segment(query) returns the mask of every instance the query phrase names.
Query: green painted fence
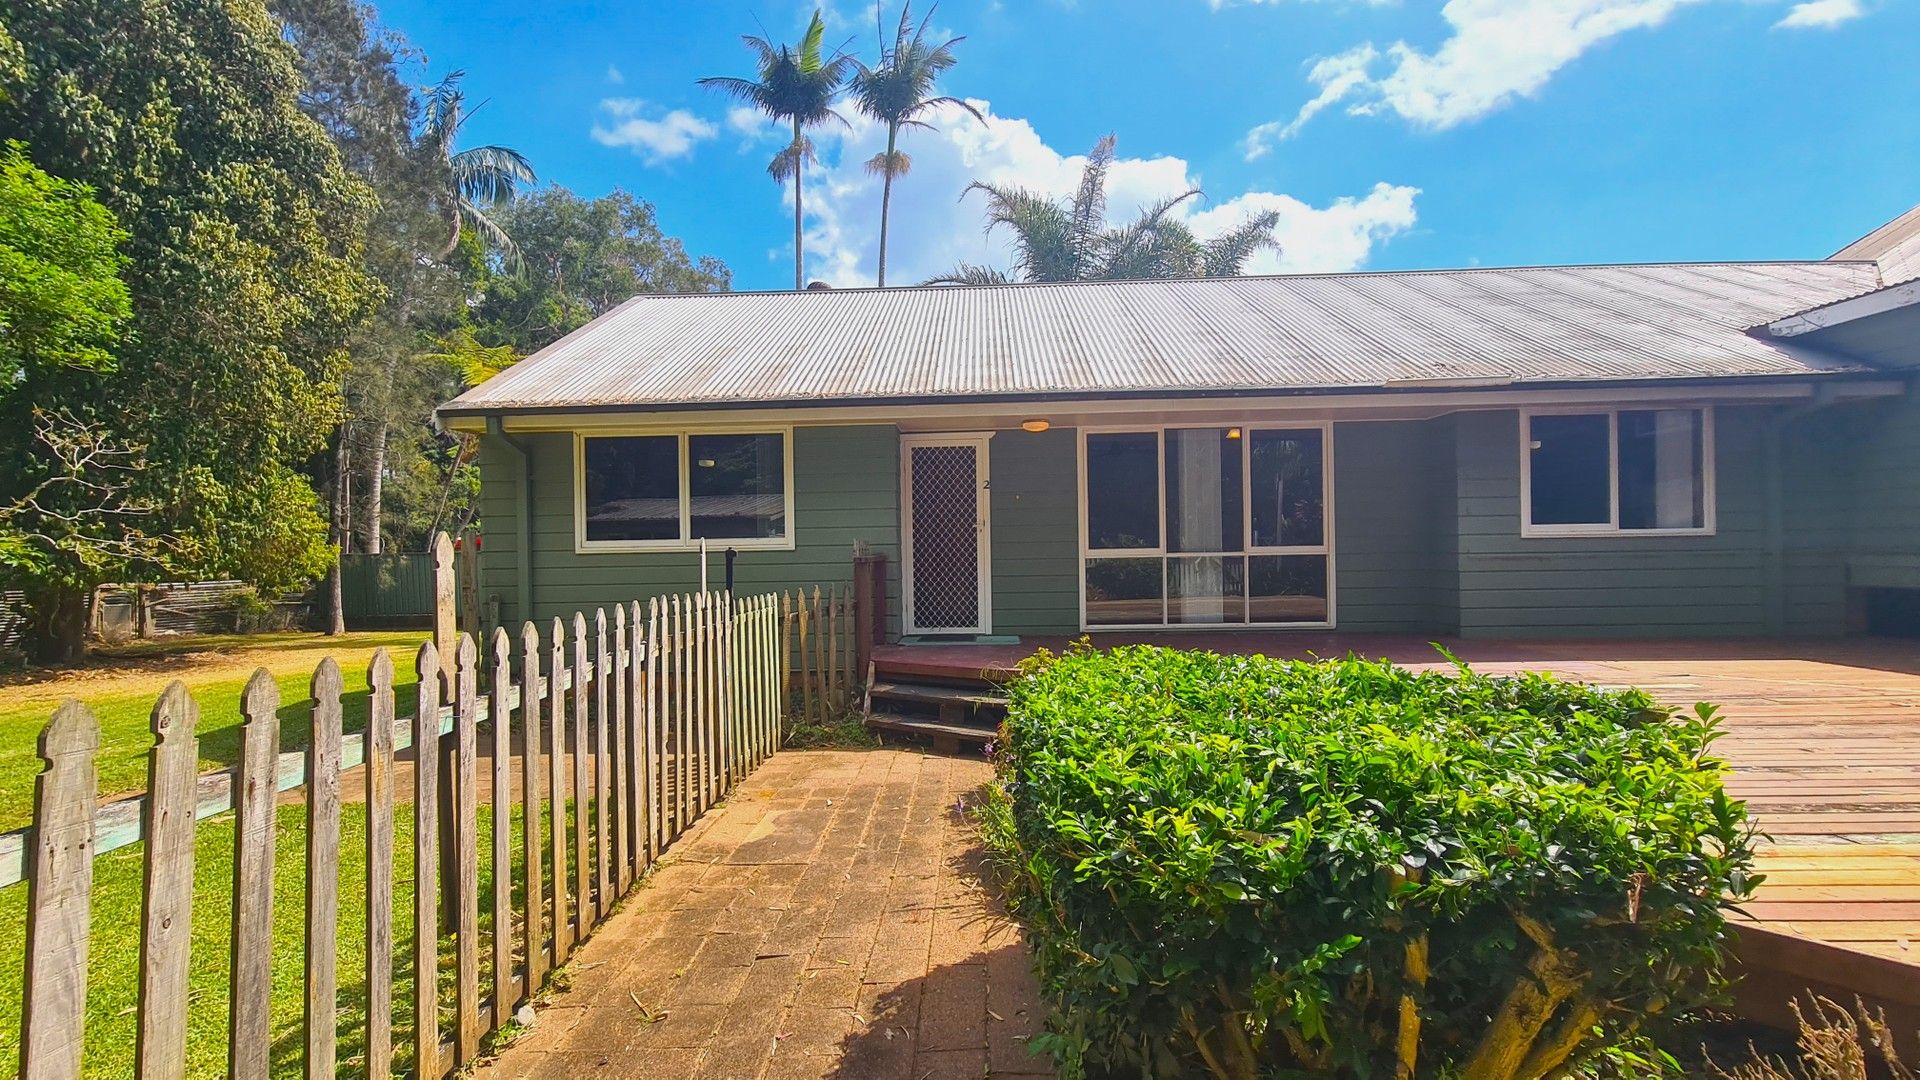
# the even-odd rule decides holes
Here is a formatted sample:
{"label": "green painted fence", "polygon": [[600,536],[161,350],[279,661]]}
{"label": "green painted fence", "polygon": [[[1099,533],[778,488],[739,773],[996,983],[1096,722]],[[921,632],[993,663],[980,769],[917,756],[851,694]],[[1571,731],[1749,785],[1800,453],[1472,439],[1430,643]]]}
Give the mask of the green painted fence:
{"label": "green painted fence", "polygon": [[433,556],[428,553],[384,553],[380,554],[349,554],[342,557],[342,598],[345,617],[349,622],[391,622],[430,619],[434,611]]}

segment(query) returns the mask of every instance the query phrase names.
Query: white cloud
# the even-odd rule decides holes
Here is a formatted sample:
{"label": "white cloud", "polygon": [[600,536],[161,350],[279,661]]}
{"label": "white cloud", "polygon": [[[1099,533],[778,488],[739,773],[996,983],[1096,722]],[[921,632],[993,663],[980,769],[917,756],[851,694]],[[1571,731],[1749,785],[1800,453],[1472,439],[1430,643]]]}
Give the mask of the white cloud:
{"label": "white cloud", "polygon": [[744,140],[743,147],[764,138],[778,134],[774,121],[761,111],[747,106],[733,106],[728,109],[725,120],[726,127]]}
{"label": "white cloud", "polygon": [[1307,79],[1320,88],[1320,93],[1306,103],[1291,120],[1269,122],[1258,125],[1249,131],[1243,142],[1246,160],[1252,161],[1268,154],[1275,143],[1291,138],[1305,123],[1322,110],[1364,88],[1370,81],[1369,69],[1379,54],[1370,43],[1346,52],[1318,59],[1308,70]]}
{"label": "white cloud", "polygon": [[624,73],[615,64],[609,64],[607,68],[605,77],[607,82],[617,85],[625,82]]}
{"label": "white cloud", "polygon": [[1775,28],[1800,29],[1829,29],[1865,15],[1866,11],[1860,0],[1806,0],[1794,5],[1788,13],[1775,24]]}
{"label": "white cloud", "polygon": [[597,142],[610,147],[627,147],[651,165],[690,155],[697,143],[714,138],[719,131],[712,123],[684,109],[676,109],[660,114],[639,98],[608,98],[599,103],[609,122],[595,122],[590,133]]}
{"label": "white cloud", "polygon": [[[1705,0],[1449,0],[1440,12],[1451,34],[1430,52],[1400,40],[1380,51],[1371,42],[1315,62],[1307,77],[1321,90],[1289,120],[1265,123],[1249,131],[1245,145],[1249,159],[1265,153],[1274,142],[1291,136],[1311,117],[1337,102],[1348,101],[1348,112],[1359,114],[1393,113],[1424,129],[1444,129],[1486,115],[1518,98],[1537,94],[1555,73],[1591,49],[1629,31],[1658,27],[1679,9]],[[1811,0],[1811,4],[1848,4],[1857,0]]]}
{"label": "white cloud", "polygon": [[[993,116],[988,101],[971,101],[989,119],[984,124],[956,108],[945,109],[935,120],[939,131],[911,131],[902,146],[913,158],[912,172],[895,183],[891,212],[888,279],[891,284],[913,284],[965,262],[1005,267],[1010,262],[1005,234],[985,235],[981,196],[961,196],[967,184],[975,179],[1019,186],[1060,198],[1075,190],[1085,154],[1063,154],[1048,145],[1024,118]],[[1217,203],[1188,202],[1179,212],[1202,238],[1219,233],[1264,209],[1279,211],[1282,252],[1259,254],[1251,268],[1257,272],[1334,271],[1363,267],[1377,246],[1414,226],[1417,189],[1381,183],[1365,194],[1316,207],[1287,194],[1257,191],[1235,195],[1213,190]],[[824,165],[807,170],[807,277],[846,287],[874,282],[881,180],[865,171],[864,162],[884,146],[884,129],[862,117],[849,115],[846,129],[835,125],[816,132]],[[1119,157],[1108,175],[1109,218],[1128,219],[1142,206],[1202,184],[1187,161],[1176,157]]]}

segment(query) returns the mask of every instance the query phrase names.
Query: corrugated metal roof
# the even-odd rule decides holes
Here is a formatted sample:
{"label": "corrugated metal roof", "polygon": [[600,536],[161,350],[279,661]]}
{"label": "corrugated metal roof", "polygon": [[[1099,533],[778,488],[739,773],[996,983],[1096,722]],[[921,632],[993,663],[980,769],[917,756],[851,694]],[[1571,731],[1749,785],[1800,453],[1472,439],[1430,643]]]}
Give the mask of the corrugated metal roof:
{"label": "corrugated metal roof", "polygon": [[875,289],[637,297],[443,407],[447,413],[619,407],[657,408],[1144,393],[1299,392],[1380,387],[1422,380],[1510,379],[1517,384],[1825,374],[1861,370],[1849,360],[1747,332],[1759,323],[1876,288],[1871,262],[1793,262],[1544,267],[1137,282]]}

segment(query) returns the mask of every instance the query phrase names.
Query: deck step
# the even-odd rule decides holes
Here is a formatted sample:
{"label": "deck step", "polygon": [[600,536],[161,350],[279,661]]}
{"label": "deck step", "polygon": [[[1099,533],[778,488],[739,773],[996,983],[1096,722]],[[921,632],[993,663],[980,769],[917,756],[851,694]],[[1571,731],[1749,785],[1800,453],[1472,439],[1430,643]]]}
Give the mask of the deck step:
{"label": "deck step", "polygon": [[960,746],[982,747],[997,736],[997,728],[979,724],[951,723],[925,717],[875,711],[866,717],[867,727],[877,731],[932,739],[936,749],[956,749]]}
{"label": "deck step", "polygon": [[875,681],[868,691],[872,698],[934,706],[949,704],[960,704],[974,708],[1005,709],[1007,700],[1004,694],[985,689],[886,681]]}

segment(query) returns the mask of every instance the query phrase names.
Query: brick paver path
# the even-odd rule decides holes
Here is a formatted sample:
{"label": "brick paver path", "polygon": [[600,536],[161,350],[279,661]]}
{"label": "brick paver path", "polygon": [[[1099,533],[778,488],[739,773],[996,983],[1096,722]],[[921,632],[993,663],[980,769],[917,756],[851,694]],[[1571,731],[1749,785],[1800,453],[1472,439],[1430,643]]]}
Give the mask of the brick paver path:
{"label": "brick paver path", "polygon": [[777,754],[676,844],[647,885],[574,956],[570,990],[553,995],[533,1030],[478,1072],[481,1077],[782,1077],[967,1078],[1051,1075],[1048,1059],[1029,1055],[1026,1041],[1043,1024],[1028,949],[981,880],[981,853],[967,811],[991,773],[985,762],[896,750],[788,751]]}

